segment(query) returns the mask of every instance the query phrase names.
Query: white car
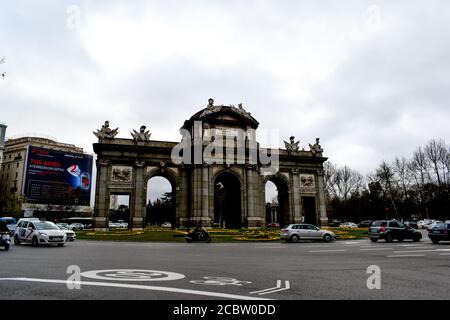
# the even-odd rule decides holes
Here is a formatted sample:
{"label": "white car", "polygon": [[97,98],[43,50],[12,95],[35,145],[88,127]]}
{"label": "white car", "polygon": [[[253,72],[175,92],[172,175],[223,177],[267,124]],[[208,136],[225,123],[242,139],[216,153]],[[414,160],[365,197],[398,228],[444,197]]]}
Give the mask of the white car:
{"label": "white car", "polygon": [[45,221],[25,221],[23,220],[18,223],[14,236],[14,242],[17,246],[22,243],[30,243],[34,246],[38,246],[41,244],[56,244],[59,246],[63,246],[65,242],[67,237],[65,232],[60,230],[58,226],[51,222]]}
{"label": "white car", "polygon": [[167,228],[171,228],[172,226],[170,222],[165,222],[161,224],[161,227]]}
{"label": "white car", "polygon": [[57,225],[61,231],[65,232],[66,236],[66,241],[74,241],[76,238],[76,233],[73,231],[69,229],[63,225],[57,224]]}
{"label": "white car", "polygon": [[418,228],[423,229],[426,227],[426,224],[424,220],[419,220],[417,223]]}
{"label": "white car", "polygon": [[346,222],[341,224],[340,223],[339,228],[358,228],[358,225],[356,223],[350,222]]}

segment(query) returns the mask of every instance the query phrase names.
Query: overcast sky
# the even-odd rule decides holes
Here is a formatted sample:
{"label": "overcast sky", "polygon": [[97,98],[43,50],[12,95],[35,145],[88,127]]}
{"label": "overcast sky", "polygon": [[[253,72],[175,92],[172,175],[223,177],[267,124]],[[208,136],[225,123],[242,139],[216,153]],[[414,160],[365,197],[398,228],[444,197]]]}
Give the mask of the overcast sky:
{"label": "overcast sky", "polygon": [[0,12],[0,58],[6,55],[6,63],[0,66],[0,72],[6,72],[6,78],[0,78],[0,121],[8,125],[7,136],[37,133],[80,146],[92,154],[93,133],[107,118],[113,127],[120,127],[119,137],[130,137],[129,132],[145,123],[155,140],[179,140],[179,129],[185,119],[207,105],[208,98],[213,97],[217,104],[242,104],[260,123],[260,130],[279,130],[279,139],[270,145],[281,147],[291,134],[300,139],[302,148],[320,136],[325,156],[338,165],[348,165],[364,174],[369,173],[383,160],[392,161],[396,155],[410,156],[414,149],[433,138],[443,138],[449,143],[450,121],[450,1],[263,1],[185,1],[2,1]]}

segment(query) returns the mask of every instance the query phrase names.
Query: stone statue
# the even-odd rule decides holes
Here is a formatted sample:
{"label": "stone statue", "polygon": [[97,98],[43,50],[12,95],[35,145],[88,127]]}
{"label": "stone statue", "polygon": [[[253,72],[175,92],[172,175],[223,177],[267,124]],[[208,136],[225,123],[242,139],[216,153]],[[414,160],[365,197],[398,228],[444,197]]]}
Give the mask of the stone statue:
{"label": "stone statue", "polygon": [[290,137],[290,142],[284,141],[284,142],[286,149],[289,153],[295,153],[299,151],[299,145],[300,141],[295,142],[295,137],[293,136]]}
{"label": "stone statue", "polygon": [[224,105],[220,105],[216,106],[214,104],[214,99],[210,98],[208,100],[208,104],[206,109],[205,109],[201,115],[202,116],[204,116],[221,110],[223,106]]}
{"label": "stone statue", "polygon": [[104,139],[114,139],[117,134],[118,134],[118,129],[120,128],[112,129],[109,126],[109,121],[105,121],[104,125],[102,125],[102,127],[99,131],[97,128],[97,132],[93,132],[95,136],[101,140]]}
{"label": "stone statue", "polygon": [[135,142],[145,142],[150,140],[151,133],[148,131],[146,131],[146,126],[144,125],[143,124],[140,128],[139,132],[133,129],[133,133],[132,131],[131,134]]}
{"label": "stone statue", "polygon": [[210,110],[213,110],[214,108],[214,99],[210,98],[208,100],[208,104],[207,108]]}
{"label": "stone statue", "polygon": [[309,144],[310,150],[313,154],[322,153],[323,151],[323,150],[320,144],[319,143],[320,138],[316,138],[316,143],[313,145]]}

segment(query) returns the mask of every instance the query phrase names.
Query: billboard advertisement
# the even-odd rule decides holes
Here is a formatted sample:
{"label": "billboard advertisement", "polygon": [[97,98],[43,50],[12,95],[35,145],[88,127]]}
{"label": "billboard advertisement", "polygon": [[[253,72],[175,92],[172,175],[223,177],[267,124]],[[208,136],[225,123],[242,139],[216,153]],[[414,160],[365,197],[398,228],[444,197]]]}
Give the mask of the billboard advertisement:
{"label": "billboard advertisement", "polygon": [[23,189],[23,194],[31,204],[32,203],[66,205],[87,206],[90,204],[91,184],[93,157],[89,155],[53,150],[39,147],[29,146],[28,149],[25,170],[25,181]]}

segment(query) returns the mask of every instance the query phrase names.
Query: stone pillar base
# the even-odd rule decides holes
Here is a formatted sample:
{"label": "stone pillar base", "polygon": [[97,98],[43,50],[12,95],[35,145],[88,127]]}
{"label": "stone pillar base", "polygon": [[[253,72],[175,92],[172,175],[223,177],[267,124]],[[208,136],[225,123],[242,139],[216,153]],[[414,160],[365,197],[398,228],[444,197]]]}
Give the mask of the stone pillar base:
{"label": "stone pillar base", "polygon": [[135,230],[142,230],[144,227],[144,218],[142,217],[133,217],[132,220],[132,229]]}
{"label": "stone pillar base", "polygon": [[247,227],[250,228],[261,228],[263,225],[263,219],[259,217],[247,217]]}
{"label": "stone pillar base", "polygon": [[[301,217],[299,218],[294,218],[294,222],[295,224],[299,224],[303,223],[303,219]],[[282,225],[281,227],[283,227]]]}
{"label": "stone pillar base", "polygon": [[195,227],[198,223],[199,224],[203,227],[212,227],[212,222],[210,217],[191,217],[190,221],[191,227]]}
{"label": "stone pillar base", "polygon": [[327,217],[323,218],[321,216],[320,221],[320,225],[323,226],[328,226],[328,222],[329,222]]}
{"label": "stone pillar base", "polygon": [[105,217],[94,217],[93,220],[96,232],[97,231],[103,231],[108,230],[108,219]]}

